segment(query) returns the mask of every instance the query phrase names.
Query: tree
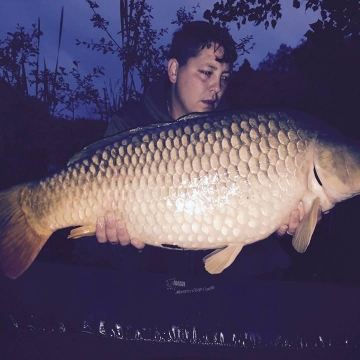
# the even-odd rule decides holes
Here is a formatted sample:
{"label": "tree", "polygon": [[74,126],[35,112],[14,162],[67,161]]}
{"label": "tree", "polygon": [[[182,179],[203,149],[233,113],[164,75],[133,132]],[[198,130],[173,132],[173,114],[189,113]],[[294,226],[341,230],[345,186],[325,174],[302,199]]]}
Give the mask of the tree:
{"label": "tree", "polygon": [[[95,88],[94,79],[105,74],[102,67],[96,66],[91,73],[83,75],[80,73],[79,62],[74,60],[74,67],[69,71],[59,65],[58,59],[61,40],[63,14],[62,12],[60,29],[59,33],[58,52],[54,71],[48,68],[45,59],[43,61],[43,66],[40,65],[40,39],[43,33],[40,29],[40,18],[37,24],[32,24],[31,30],[28,30],[24,27],[18,24],[14,32],[8,32],[5,39],[0,39],[0,78],[10,85],[19,95],[32,96],[41,101],[50,114],[54,116],[74,120],[77,116],[77,112],[81,106],[86,105],[91,106],[94,113],[99,115],[101,120],[105,120],[111,116],[107,112],[109,99],[105,92],[102,97],[99,90]],[[30,88],[35,85],[35,89]]]}
{"label": "tree", "polygon": [[293,58],[292,54],[293,48],[285,44],[281,44],[279,48],[275,54],[269,52],[263,60],[259,63],[258,70],[271,71],[276,71],[287,72],[291,71],[293,64]]}
{"label": "tree", "polygon": [[35,59],[39,53],[38,44],[41,34],[40,27],[33,24],[30,32],[26,31],[24,27],[17,24],[15,32],[7,32],[7,37],[3,40],[0,39],[0,68],[2,71],[1,77],[9,84],[21,94],[28,95],[28,89],[26,69],[26,65],[35,66]]}
{"label": "tree", "polygon": [[[236,22],[239,28],[248,22],[253,22],[256,26],[263,23],[266,29],[271,25],[274,29],[278,21],[282,16],[282,11],[281,0],[228,0],[215,3],[212,10],[206,10],[204,13],[204,18],[210,21],[216,21],[225,24],[232,22]],[[358,37],[360,32],[360,2],[357,0],[309,0],[302,2],[298,0],[293,0],[293,7],[297,9],[305,5],[305,10],[311,9],[315,12],[319,11],[320,19],[316,22],[310,25],[311,29],[305,34],[308,38],[321,29],[334,28],[344,36]]]}
{"label": "tree", "polygon": [[[94,1],[86,0],[93,12],[91,20],[93,26],[102,30],[106,33],[108,40],[103,37],[98,42],[90,41],[91,42],[77,40],[77,45],[83,45],[92,50],[100,51],[104,54],[108,53],[117,55],[120,61],[122,70],[121,89],[121,94],[117,99],[117,103],[113,104],[113,112],[115,112],[125,103],[131,99],[138,99],[143,92],[153,80],[157,79],[165,70],[165,63],[168,46],[162,45],[156,47],[156,44],[168,30],[166,29],[154,30],[151,23],[152,19],[151,13],[152,7],[147,4],[145,0],[120,0],[120,39],[118,40],[112,35],[109,29],[109,22],[98,13],[99,5]],[[141,84],[140,89],[137,83],[138,78]]]}
{"label": "tree", "polygon": [[197,12],[197,9],[201,7],[200,6],[198,3],[197,5],[192,7],[192,11],[191,12],[187,12],[185,7],[181,7],[176,13],[176,19],[171,22],[173,24],[175,24],[179,26],[179,27],[186,23],[188,23],[194,20]]}

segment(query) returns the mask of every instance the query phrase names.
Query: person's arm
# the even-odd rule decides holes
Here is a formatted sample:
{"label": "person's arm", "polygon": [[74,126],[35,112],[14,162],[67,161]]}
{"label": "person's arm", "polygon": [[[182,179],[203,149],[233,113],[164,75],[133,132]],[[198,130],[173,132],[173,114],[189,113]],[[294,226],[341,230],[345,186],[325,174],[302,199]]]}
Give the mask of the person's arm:
{"label": "person's arm", "polygon": [[118,115],[114,115],[109,122],[104,136],[105,137],[111,136],[124,131],[128,130],[129,128],[124,120]]}

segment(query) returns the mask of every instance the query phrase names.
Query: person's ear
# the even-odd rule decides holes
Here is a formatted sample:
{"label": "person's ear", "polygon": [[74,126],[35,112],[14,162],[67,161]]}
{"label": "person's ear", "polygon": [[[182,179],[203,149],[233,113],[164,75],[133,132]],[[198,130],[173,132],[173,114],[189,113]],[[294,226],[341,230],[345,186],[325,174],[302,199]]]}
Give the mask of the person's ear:
{"label": "person's ear", "polygon": [[168,76],[171,83],[176,83],[179,66],[178,62],[175,58],[171,58],[168,62]]}

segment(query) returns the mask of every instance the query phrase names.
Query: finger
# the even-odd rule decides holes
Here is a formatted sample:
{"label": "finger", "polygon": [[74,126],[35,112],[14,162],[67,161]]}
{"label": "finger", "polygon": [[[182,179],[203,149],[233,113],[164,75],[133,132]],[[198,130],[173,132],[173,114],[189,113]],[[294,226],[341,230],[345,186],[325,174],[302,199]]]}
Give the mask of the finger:
{"label": "finger", "polygon": [[300,211],[301,210],[297,209],[291,212],[290,218],[287,232],[289,235],[293,235],[295,233],[296,229],[300,222]]}
{"label": "finger", "polygon": [[106,243],[107,241],[105,230],[105,218],[102,216],[97,219],[96,226],[96,237],[99,243]]}
{"label": "finger", "polygon": [[139,250],[142,250],[145,246],[146,245],[138,240],[139,239],[133,238],[135,239],[131,239],[131,244],[136,248]]}
{"label": "finger", "polygon": [[130,238],[126,228],[125,222],[123,220],[119,219],[117,220],[116,221],[116,230],[117,238],[120,243],[122,246],[129,245],[130,243]]}
{"label": "finger", "polygon": [[279,236],[281,236],[285,235],[288,229],[288,225],[283,225],[277,230],[276,234]]}
{"label": "finger", "polygon": [[322,218],[322,210],[320,206],[318,213],[318,217],[317,222],[318,224]]}
{"label": "finger", "polygon": [[116,226],[115,221],[115,217],[113,213],[107,213],[105,216],[105,232],[107,240],[113,245],[118,244],[118,239]]}

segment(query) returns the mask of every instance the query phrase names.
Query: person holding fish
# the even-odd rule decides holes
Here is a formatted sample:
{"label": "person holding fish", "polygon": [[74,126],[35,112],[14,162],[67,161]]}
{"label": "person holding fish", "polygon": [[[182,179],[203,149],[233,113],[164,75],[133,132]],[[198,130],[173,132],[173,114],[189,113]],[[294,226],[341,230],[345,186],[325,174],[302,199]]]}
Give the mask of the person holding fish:
{"label": "person holding fish", "polygon": [[[195,21],[186,24],[179,30],[175,32],[169,53],[167,72],[161,79],[150,85],[141,101],[127,104],[120,110],[119,114],[113,117],[106,130],[105,137],[110,136],[122,131],[154,123],[168,123],[194,112],[210,112],[228,109],[224,96],[234,63],[237,59],[236,44],[226,29],[203,21]],[[109,213],[98,218],[96,226],[96,235],[98,242],[125,245],[131,244],[139,250],[143,249],[145,245],[138,239],[129,237],[124,221],[116,217],[114,213]],[[262,256],[269,256],[269,251],[281,260],[265,268],[260,266],[258,270],[250,271],[249,276],[254,276],[272,271],[274,267],[284,268],[289,266],[289,257],[277,243],[277,239],[273,239],[272,242],[264,241],[258,242],[257,246],[242,252],[242,258],[237,261],[247,262],[243,259],[249,258],[251,263],[257,262],[261,263]],[[280,227],[277,232],[278,237],[286,234],[293,235],[304,214],[303,204],[300,202],[297,209],[292,212],[288,223]]]}

